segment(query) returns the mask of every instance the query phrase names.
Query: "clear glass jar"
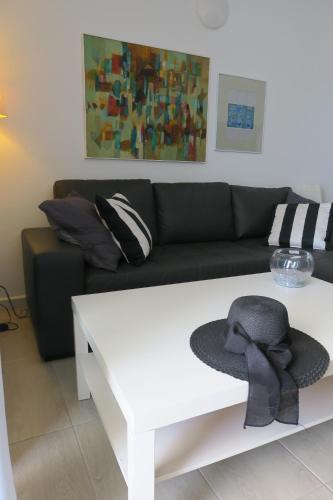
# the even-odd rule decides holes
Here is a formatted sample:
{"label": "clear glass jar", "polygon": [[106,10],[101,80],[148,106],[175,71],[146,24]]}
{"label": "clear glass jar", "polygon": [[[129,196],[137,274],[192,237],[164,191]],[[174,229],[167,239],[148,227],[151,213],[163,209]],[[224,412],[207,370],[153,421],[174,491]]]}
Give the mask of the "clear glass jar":
{"label": "clear glass jar", "polygon": [[288,248],[290,249],[283,248],[281,249],[277,249],[273,254],[270,260],[270,265],[271,271],[277,284],[287,287],[300,287],[304,286],[306,281],[310,278],[314,270],[314,259],[311,253],[302,249]]}

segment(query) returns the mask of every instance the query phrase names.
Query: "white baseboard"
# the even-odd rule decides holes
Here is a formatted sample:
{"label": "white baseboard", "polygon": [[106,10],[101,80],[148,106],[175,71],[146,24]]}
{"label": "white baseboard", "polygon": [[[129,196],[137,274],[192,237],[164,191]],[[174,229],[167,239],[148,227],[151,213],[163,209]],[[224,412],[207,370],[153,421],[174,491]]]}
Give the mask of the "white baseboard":
{"label": "white baseboard", "polygon": [[[12,296],[10,297],[13,304],[15,308],[20,309],[25,309],[27,308],[27,304],[26,295],[19,295],[15,296]],[[0,304],[1,304],[7,307],[9,306],[9,303],[6,297],[6,296],[0,298]]]}

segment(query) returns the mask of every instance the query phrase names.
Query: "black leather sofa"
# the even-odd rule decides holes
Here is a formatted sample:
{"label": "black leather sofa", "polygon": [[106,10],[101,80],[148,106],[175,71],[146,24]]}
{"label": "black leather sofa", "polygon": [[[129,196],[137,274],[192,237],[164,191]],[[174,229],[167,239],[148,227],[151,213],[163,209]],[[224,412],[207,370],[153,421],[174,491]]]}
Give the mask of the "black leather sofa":
{"label": "black leather sofa", "polygon": [[[60,241],[50,227],[25,229],[22,233],[23,257],[27,299],[35,329],[40,353],[45,361],[73,355],[74,349],[71,304],[71,296],[77,295],[185,282],[269,271],[269,260],[274,248],[266,246],[265,239],[269,230],[275,204],[286,202],[290,188],[254,188],[229,185],[225,183],[161,183],[153,184],[148,180],[67,180],[57,181],[54,186],[54,196],[62,198],[74,190],[93,202],[96,193],[107,197],[119,191],[132,201],[151,230],[154,241],[153,253],[141,267],[132,266],[122,260],[116,273],[90,267],[85,262],[80,248]],[[333,251],[314,251],[316,263],[315,276],[333,283]]]}

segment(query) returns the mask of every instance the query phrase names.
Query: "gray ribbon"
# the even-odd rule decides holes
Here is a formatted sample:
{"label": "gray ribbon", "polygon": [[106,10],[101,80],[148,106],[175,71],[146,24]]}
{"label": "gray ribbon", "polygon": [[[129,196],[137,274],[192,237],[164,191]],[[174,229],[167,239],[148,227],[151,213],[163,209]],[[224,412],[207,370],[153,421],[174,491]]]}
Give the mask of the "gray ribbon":
{"label": "gray ribbon", "polygon": [[299,416],[299,402],[297,385],[287,369],[292,359],[292,354],[289,348],[288,342],[282,342],[276,345],[257,344],[247,333],[240,323],[237,322],[229,325],[225,347],[227,351],[237,354],[245,354],[248,370],[249,390],[245,422],[244,427],[249,426],[260,427],[268,425],[275,420],[282,423],[297,425]]}

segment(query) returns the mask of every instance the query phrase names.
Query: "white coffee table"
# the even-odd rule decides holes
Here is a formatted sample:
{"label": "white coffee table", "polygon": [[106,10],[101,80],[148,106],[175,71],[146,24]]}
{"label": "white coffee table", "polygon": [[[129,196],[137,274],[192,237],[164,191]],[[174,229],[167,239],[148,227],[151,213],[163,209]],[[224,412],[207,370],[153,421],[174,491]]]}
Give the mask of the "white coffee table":
{"label": "white coffee table", "polygon": [[[277,286],[269,273],[181,284],[73,297],[78,393],[79,399],[87,399],[92,395],[128,487],[128,500],[154,500],[154,482],[165,480],[267,443],[329,419],[333,417],[333,363],[323,380],[300,392],[300,426],[291,426],[275,423],[267,427],[243,429],[248,383],[215,371],[194,357],[189,345],[190,334],[199,326],[210,321],[226,317],[231,303],[238,296],[250,294],[266,295],[278,299],[288,307],[291,325],[312,335],[326,347],[333,360],[333,285],[316,279],[311,279],[306,287],[299,289],[288,289]],[[88,353],[88,342],[94,352]]]}

